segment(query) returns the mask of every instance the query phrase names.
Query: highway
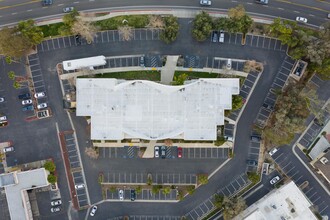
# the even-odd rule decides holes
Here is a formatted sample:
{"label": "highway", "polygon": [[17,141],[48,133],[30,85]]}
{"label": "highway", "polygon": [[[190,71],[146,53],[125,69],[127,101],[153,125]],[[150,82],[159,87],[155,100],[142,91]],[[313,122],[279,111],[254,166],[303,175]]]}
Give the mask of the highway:
{"label": "highway", "polygon": [[278,16],[284,18],[294,20],[296,16],[306,17],[309,24],[317,25],[318,26],[327,21],[327,14],[330,13],[330,0],[324,1],[308,0],[300,1],[296,0],[292,1],[282,0],[271,0],[268,5],[263,5],[255,4],[253,0],[246,1],[238,0],[233,0],[229,1],[225,0],[212,0],[212,7],[200,7],[198,0],[190,1],[192,0],[171,0],[165,1],[143,0],[129,1],[131,0],[112,0],[111,2],[106,0],[90,0],[70,1],[70,3],[65,0],[54,0],[53,5],[46,7],[42,7],[40,0],[0,0],[0,12],[1,26],[13,24],[21,20],[32,19],[40,20],[63,16],[62,7],[72,6],[76,7],[78,11],[103,11],[137,9],[164,9],[169,8],[192,9],[199,9],[217,11],[225,11],[240,4],[243,4],[246,10],[254,16],[274,18]]}

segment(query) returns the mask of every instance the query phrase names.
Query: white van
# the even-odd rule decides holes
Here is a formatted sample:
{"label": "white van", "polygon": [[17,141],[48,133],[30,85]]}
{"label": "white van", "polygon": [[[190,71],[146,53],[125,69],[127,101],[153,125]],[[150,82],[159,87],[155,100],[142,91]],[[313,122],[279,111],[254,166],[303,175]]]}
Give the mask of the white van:
{"label": "white van", "polygon": [[219,36],[219,41],[220,43],[224,43],[224,32],[225,31],[221,30]]}

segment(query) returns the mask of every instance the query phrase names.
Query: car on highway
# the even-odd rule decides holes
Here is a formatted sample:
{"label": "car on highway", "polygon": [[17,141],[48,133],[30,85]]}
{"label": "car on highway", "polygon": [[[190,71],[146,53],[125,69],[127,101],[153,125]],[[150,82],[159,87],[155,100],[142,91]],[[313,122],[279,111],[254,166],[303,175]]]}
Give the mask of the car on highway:
{"label": "car on highway", "polygon": [[330,19],[330,13],[328,13],[327,18]]}
{"label": "car on highway", "polygon": [[203,6],[211,6],[212,2],[209,0],[200,0],[200,5]]}
{"label": "car on highway", "polygon": [[51,212],[53,213],[61,211],[61,208],[58,206],[59,207],[55,207],[51,208]]}
{"label": "car on highway", "polygon": [[299,22],[303,23],[307,23],[307,18],[301,17],[296,17],[296,21]]}
{"label": "car on highway", "polygon": [[30,111],[34,110],[34,109],[33,105],[26,105],[22,107],[22,111]]}
{"label": "car on highway", "polygon": [[131,201],[135,201],[136,197],[136,193],[134,189],[131,189],[130,194],[130,199]]}
{"label": "car on highway", "polygon": [[62,204],[62,201],[60,200],[55,200],[51,202],[51,206],[58,206]]}
{"label": "car on highway", "polygon": [[268,4],[268,0],[255,0],[256,3],[259,4],[267,5]]}
{"label": "car on highway", "polygon": [[44,96],[46,95],[45,92],[38,92],[40,93],[35,93],[34,96],[36,98],[46,97]]}
{"label": "car on highway", "polygon": [[0,103],[5,101],[4,97],[0,97]]}
{"label": "car on highway", "polygon": [[159,158],[159,148],[160,147],[156,146],[154,148],[154,156],[155,158]]}
{"label": "car on highway", "polygon": [[27,99],[31,98],[31,97],[30,93],[24,93],[26,94],[22,94],[18,95],[18,98],[21,99]]}
{"label": "car on highway", "polygon": [[280,177],[278,176],[276,176],[270,180],[270,184],[273,185],[279,181],[280,179]]}
{"label": "car on highway", "polygon": [[63,12],[66,13],[68,13],[74,11],[74,7],[65,7],[64,9],[63,7]]}
{"label": "car on highway", "polygon": [[39,109],[43,109],[48,107],[47,103],[40,103],[42,104],[38,104],[37,107]]}
{"label": "car on highway", "polygon": [[97,206],[93,206],[90,213],[90,216],[94,216],[96,212],[98,207]]}
{"label": "car on highway", "polygon": [[273,148],[273,149],[269,151],[269,155],[271,156],[275,154],[278,150],[277,148]]}
{"label": "car on highway", "polygon": [[123,190],[119,190],[119,197],[120,201],[123,201],[124,199],[124,191]]}
{"label": "car on highway", "polygon": [[177,150],[178,152],[178,158],[182,158],[182,148],[180,147],[179,146]]}
{"label": "car on highway", "polygon": [[11,147],[7,147],[3,148],[3,152],[5,153],[10,152],[14,152],[14,147],[10,146]]}
{"label": "car on highway", "polygon": [[77,189],[81,189],[85,188],[85,185],[82,183],[78,184],[76,184],[75,187]]}
{"label": "car on highway", "polygon": [[45,6],[52,5],[53,4],[53,0],[42,0],[42,5]]}
{"label": "car on highway", "polygon": [[161,158],[164,159],[166,158],[166,146],[161,146]]}
{"label": "car on highway", "polygon": [[32,100],[31,99],[27,99],[22,101],[22,105],[25,105],[32,104]]}

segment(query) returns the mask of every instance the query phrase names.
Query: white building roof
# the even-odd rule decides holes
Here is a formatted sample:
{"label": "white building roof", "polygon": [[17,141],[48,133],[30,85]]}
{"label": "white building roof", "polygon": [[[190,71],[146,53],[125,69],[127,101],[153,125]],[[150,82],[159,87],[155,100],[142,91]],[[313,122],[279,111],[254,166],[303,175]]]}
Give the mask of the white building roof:
{"label": "white building roof", "polygon": [[313,213],[310,209],[312,204],[304,195],[301,190],[297,187],[295,183],[291,181],[291,182],[285,185],[278,189],[272,191],[261,199],[249,207],[244,211],[233,219],[236,220],[282,220],[295,220],[317,220],[316,216]]}
{"label": "white building roof", "polygon": [[106,60],[105,56],[97,56],[93,57],[90,57],[78,59],[73,60],[63,61],[63,69],[67,71],[79,69],[86,68],[86,67],[89,68],[96,66],[102,66],[106,64]]}
{"label": "white building roof", "polygon": [[76,112],[77,116],[91,116],[91,138],[95,140],[120,140],[126,138],[138,138],[150,140],[156,140],[170,138],[175,138],[182,134],[185,140],[216,140],[216,126],[224,124],[224,110],[231,109],[232,105],[232,94],[239,94],[239,78],[226,78],[224,79],[200,79],[187,85],[179,86],[169,86],[145,80],[119,81],[116,79],[77,79],[76,83],[77,93],[77,105]]}
{"label": "white building roof", "polygon": [[49,184],[47,180],[47,174],[45,168],[36,169],[17,173],[16,172],[12,173],[16,176],[17,184],[5,187],[5,191],[11,220],[20,220],[29,219],[33,217],[32,213],[26,190],[46,186]]}
{"label": "white building roof", "polygon": [[320,138],[315,145],[309,154],[309,155],[312,159],[313,160],[317,158],[320,154],[328,148],[330,147],[330,143],[328,141],[322,134],[320,137]]}

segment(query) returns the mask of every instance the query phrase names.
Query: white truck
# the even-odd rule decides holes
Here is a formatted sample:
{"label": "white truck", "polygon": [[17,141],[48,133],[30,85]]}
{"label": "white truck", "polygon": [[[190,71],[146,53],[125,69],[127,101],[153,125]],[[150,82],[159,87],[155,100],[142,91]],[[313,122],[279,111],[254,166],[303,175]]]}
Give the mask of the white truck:
{"label": "white truck", "polygon": [[80,69],[86,68],[93,69],[97,66],[103,66],[106,64],[106,60],[105,56],[97,56],[93,57],[90,57],[78,59],[73,60],[63,61],[63,69],[67,71],[75,70]]}

